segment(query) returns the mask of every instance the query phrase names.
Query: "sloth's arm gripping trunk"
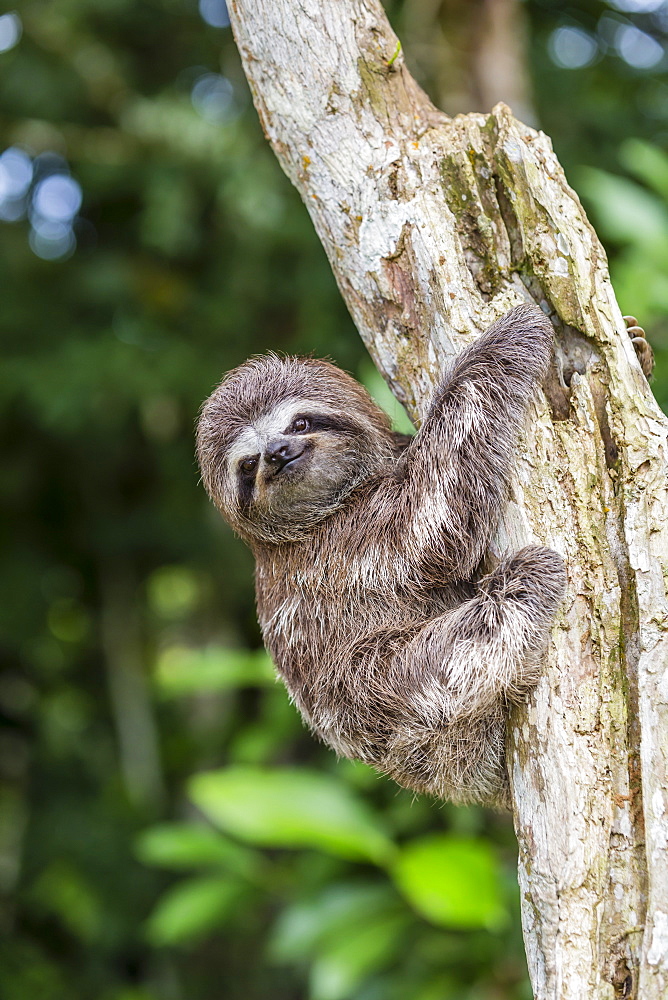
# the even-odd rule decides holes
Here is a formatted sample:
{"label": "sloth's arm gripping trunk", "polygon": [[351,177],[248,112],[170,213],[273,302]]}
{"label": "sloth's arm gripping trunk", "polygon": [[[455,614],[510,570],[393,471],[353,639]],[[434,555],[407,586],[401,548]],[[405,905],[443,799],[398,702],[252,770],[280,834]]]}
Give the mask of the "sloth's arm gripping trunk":
{"label": "sloth's arm gripping trunk", "polygon": [[454,579],[469,580],[484,555],[507,494],[518,434],[531,396],[546,373],[552,349],[553,331],[548,318],[534,304],[515,307],[459,356],[437,390],[424,424],[398,464],[402,495],[394,505],[398,528],[392,534],[403,539],[404,552],[411,564],[436,583]]}

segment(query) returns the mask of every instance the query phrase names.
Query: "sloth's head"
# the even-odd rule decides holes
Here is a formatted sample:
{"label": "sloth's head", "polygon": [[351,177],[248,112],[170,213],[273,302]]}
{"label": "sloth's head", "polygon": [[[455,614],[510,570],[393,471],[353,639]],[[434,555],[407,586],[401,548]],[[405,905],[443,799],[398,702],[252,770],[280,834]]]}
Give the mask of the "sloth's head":
{"label": "sloth's head", "polygon": [[307,537],[316,525],[335,511],[358,485],[384,469],[392,459],[394,446],[389,420],[360,384],[328,361],[283,357],[272,354],[250,360],[228,374],[203,406],[197,432],[198,457],[206,490],[228,522],[243,536],[265,542],[293,541]]}

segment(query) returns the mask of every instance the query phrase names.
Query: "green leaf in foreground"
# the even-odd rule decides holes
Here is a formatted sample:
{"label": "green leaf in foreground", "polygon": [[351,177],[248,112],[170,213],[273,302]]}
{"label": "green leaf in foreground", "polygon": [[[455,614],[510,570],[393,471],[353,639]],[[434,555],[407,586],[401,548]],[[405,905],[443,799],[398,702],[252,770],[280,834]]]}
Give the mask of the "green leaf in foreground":
{"label": "green leaf in foreground", "polygon": [[245,876],[252,876],[257,870],[258,854],[229,840],[216,830],[200,823],[162,823],[143,830],[136,840],[135,853],[144,864],[178,870],[213,866],[226,869]]}
{"label": "green leaf in foreground", "polygon": [[234,881],[220,878],[203,877],[181,882],[163,894],[149,918],[146,925],[147,938],[154,945],[171,945],[187,943],[200,938],[222,926],[236,909],[241,892],[239,884]]}
{"label": "green leaf in foreground", "polygon": [[316,898],[299,899],[282,911],[274,927],[269,949],[271,959],[280,963],[298,962],[309,959],[342,938],[348,930],[356,933],[358,929],[385,917],[409,912],[391,884],[383,876],[383,881],[378,883],[336,882],[328,887]]}
{"label": "green leaf in foreground", "polygon": [[283,911],[276,925],[270,948],[271,958],[276,961],[291,963],[307,960],[311,964],[310,983],[310,1000],[346,1000],[356,994],[357,988],[371,974],[396,962],[402,951],[400,940],[405,940],[406,931],[415,919],[388,881],[374,884],[338,882],[325,890],[319,898],[299,902]]}
{"label": "green leaf in foreground", "polygon": [[213,646],[201,649],[174,646],[162,651],[155,666],[155,680],[161,695],[168,698],[188,695],[205,691],[221,691],[244,687],[274,685],[276,678],[272,662],[265,651],[234,650]]}
{"label": "green leaf in foreground", "polygon": [[350,927],[342,931],[339,938],[328,943],[316,957],[311,967],[310,982],[312,1000],[347,1000],[366,977],[396,960],[401,953],[401,939],[405,934],[408,921],[407,915],[394,913],[373,919],[360,927]]}
{"label": "green leaf in foreground", "polygon": [[189,782],[189,793],[195,804],[221,829],[251,843],[268,847],[313,848],[348,858],[383,864],[391,859],[395,848],[368,807],[342,783],[332,776],[304,769],[283,769],[267,770],[250,767],[234,767],[197,775]]}
{"label": "green leaf in foreground", "polygon": [[456,837],[445,834],[437,834],[412,841],[403,848],[392,870],[398,888],[419,913],[434,923],[453,928],[467,929],[482,928],[495,929],[506,921],[506,909],[502,899],[498,863],[489,844],[481,839]]}

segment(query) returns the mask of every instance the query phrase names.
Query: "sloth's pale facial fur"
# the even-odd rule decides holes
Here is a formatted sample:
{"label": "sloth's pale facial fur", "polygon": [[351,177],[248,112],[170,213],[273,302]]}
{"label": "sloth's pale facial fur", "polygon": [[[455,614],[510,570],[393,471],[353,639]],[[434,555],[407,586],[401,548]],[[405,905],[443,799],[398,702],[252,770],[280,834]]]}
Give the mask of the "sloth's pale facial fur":
{"label": "sloth's pale facial fur", "polygon": [[228,518],[243,532],[262,540],[287,541],[300,539],[333,511],[358,484],[378,471],[392,457],[389,446],[370,436],[368,423],[314,400],[301,398],[283,401],[241,429],[226,453],[220,477],[224,489],[216,491],[219,505]]}
{"label": "sloth's pale facial fur", "polygon": [[276,536],[277,523],[304,525],[304,518],[320,518],[325,514],[328,500],[338,499],[357,479],[361,448],[362,428],[354,421],[332,410],[305,399],[285,401],[241,431],[229,450],[226,463],[228,476],[236,485],[236,497],[239,514],[257,524],[258,520],[270,519],[272,536]]}
{"label": "sloth's pale facial fur", "polygon": [[228,522],[246,539],[275,544],[304,539],[349,497],[359,484],[381,473],[396,457],[396,442],[388,419],[360,384],[327,361],[266,356],[248,361],[227,375],[204,405],[198,427],[198,455],[206,488]]}

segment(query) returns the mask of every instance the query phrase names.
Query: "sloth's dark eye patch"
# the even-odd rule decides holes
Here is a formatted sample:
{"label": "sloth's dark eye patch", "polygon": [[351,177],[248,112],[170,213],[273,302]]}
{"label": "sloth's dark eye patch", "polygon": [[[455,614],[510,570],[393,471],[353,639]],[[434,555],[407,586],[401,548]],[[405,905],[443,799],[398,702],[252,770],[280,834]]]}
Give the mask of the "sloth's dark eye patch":
{"label": "sloth's dark eye patch", "polygon": [[251,475],[255,472],[258,464],[258,457],[250,457],[240,462],[239,467],[241,472],[246,476]]}
{"label": "sloth's dark eye patch", "polygon": [[255,486],[255,474],[258,464],[259,456],[255,456],[244,459],[238,464],[238,490],[239,506],[242,511],[247,512],[252,500]]}
{"label": "sloth's dark eye patch", "polygon": [[343,434],[352,434],[359,433],[358,425],[342,416],[313,414],[309,415],[299,414],[293,420],[290,426],[285,433],[329,432]]}

